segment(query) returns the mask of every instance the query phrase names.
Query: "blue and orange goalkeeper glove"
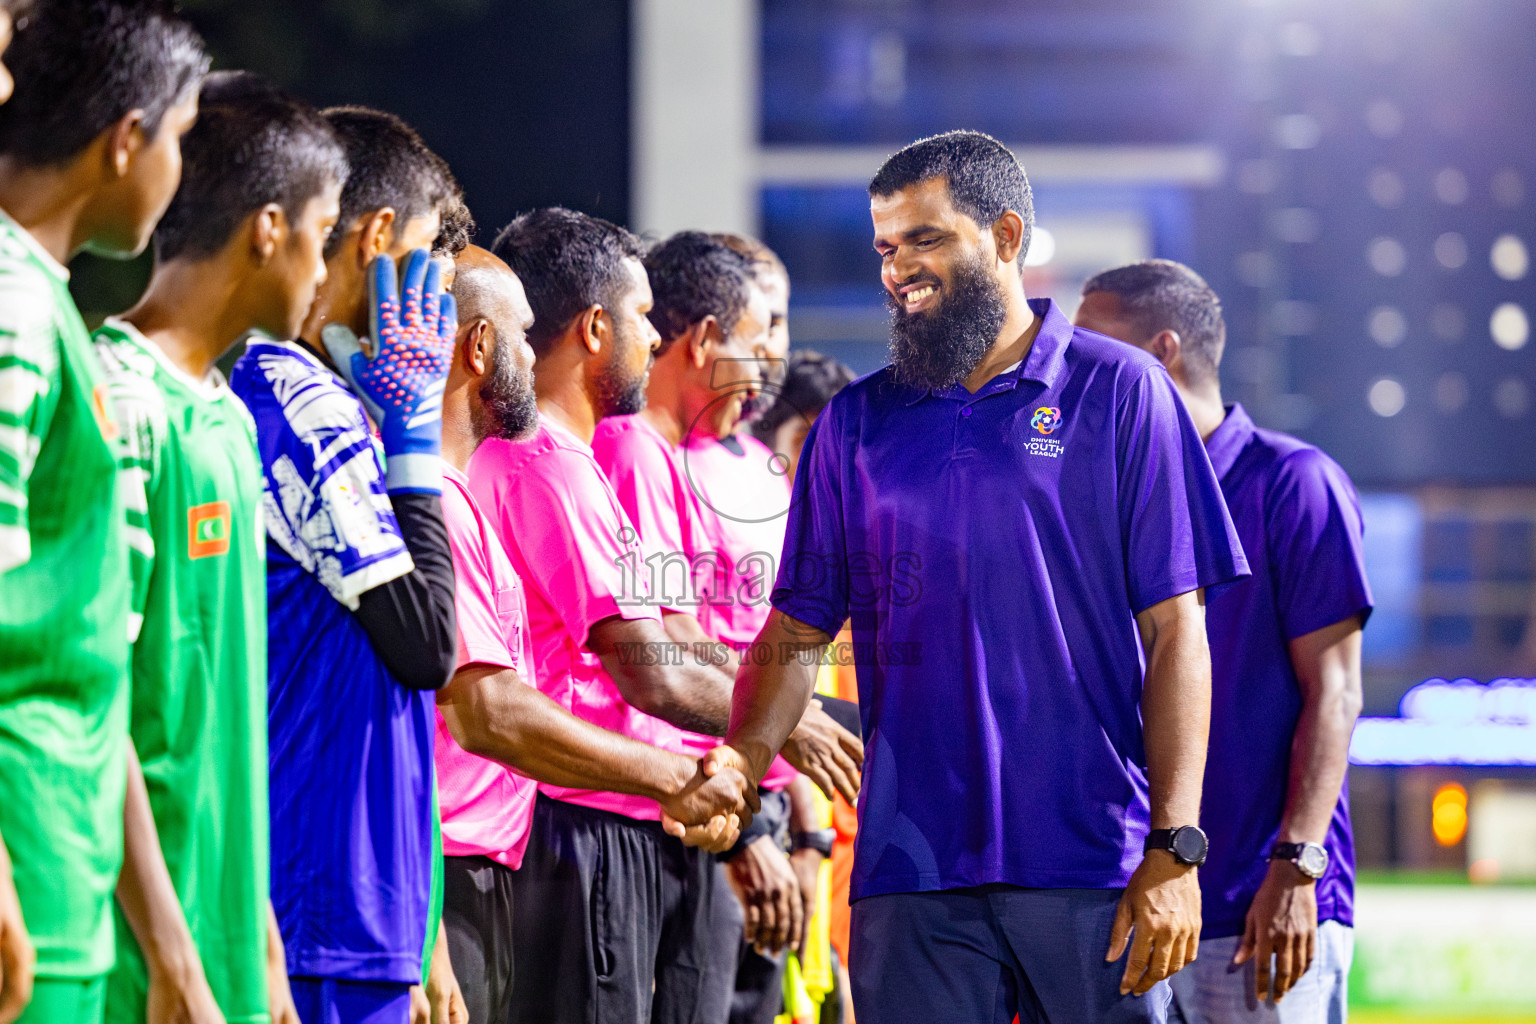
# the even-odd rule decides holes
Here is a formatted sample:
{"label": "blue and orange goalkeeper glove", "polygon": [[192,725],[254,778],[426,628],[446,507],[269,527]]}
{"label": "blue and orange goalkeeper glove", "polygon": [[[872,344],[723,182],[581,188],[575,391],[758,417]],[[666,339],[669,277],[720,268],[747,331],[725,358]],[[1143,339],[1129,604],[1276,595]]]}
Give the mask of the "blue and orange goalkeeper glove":
{"label": "blue and orange goalkeeper glove", "polygon": [[407,256],[402,281],[397,285],[395,262],[384,254],[374,259],[369,272],[371,354],[365,353],[351,332],[327,330],[323,335],[327,350],[364,402],[379,430],[386,458],[386,483],[389,490],[441,493],[441,423],[443,395],[457,332],[456,308],[452,295],[441,289],[441,270],[425,250],[416,249]]}

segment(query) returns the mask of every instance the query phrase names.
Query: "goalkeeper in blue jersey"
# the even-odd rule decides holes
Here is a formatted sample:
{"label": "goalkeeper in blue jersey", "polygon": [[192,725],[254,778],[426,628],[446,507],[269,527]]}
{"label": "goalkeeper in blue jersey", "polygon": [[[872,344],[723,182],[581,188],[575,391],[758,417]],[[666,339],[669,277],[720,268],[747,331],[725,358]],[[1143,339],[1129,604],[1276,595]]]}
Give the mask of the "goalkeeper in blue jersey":
{"label": "goalkeeper in blue jersey", "polygon": [[327,278],[297,339],[252,342],[230,381],[255,418],[265,481],[264,516],[268,533],[269,699],[272,894],[299,1016],[307,1021],[406,1024],[428,937],[437,821],[433,800],[434,691],[446,683],[455,666],[454,584],[450,550],[441,510],[440,428],[442,391],[456,326],[452,305],[425,251],[464,207],[450,170],[407,125],[390,115],[360,108],[337,108],[323,112],[341,139],[351,171],[341,194],[339,222],[326,247]]}

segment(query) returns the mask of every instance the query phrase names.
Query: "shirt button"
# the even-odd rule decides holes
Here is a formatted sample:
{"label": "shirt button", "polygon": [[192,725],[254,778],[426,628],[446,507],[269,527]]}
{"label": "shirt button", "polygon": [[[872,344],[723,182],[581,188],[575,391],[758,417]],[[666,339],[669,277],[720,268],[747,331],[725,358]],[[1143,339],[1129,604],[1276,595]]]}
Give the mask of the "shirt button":
{"label": "shirt button", "polygon": [[962,409],[962,416],[969,418],[972,414],[972,410],[969,406]]}

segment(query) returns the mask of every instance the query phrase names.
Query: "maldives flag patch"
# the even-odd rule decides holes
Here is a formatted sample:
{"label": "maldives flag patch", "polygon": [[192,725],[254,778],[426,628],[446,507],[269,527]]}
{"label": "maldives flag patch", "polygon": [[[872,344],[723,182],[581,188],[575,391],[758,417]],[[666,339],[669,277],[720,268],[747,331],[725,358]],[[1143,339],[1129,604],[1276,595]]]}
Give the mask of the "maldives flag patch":
{"label": "maldives flag patch", "polygon": [[225,554],[229,551],[230,539],[231,511],[228,501],[217,501],[191,507],[188,511],[188,555],[193,559]]}

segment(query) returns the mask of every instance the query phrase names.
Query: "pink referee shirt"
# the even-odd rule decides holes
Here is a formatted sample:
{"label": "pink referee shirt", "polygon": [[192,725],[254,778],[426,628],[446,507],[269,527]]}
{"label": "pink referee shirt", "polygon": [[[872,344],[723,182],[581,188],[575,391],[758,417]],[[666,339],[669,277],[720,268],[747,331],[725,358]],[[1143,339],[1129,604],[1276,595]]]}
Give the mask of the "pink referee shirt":
{"label": "pink referee shirt", "polygon": [[[730,642],[722,631],[733,619],[734,588],[731,582],[733,562],[709,560],[718,550],[704,527],[710,517],[696,497],[696,481],[690,478],[681,458],[682,450],[673,446],[643,414],[604,418],[596,427],[592,448],[596,460],[612,484],[625,513],[638,526],[648,558],[681,555],[696,567],[693,586],[685,589],[681,568],[669,568],[657,580],[661,591],[654,595],[662,608],[694,615],[708,635]],[[769,789],[782,788],[798,774],[783,758],[776,758],[762,784]],[[721,739],[689,732],[684,734],[691,751],[699,755],[719,745]],[[755,639],[755,631],[745,642]]]}
{"label": "pink referee shirt", "polygon": [[[486,511],[526,589],[529,626],[538,688],[552,699],[586,721],[661,748],[692,755],[680,729],[629,706],[596,655],[585,646],[591,626],[609,617],[659,620],[659,610],[649,603],[638,535],[593,456],[592,449],[567,430],[541,414],[536,434],[526,441],[488,440],[481,445],[469,467],[470,489]],[[644,797],[540,785],[549,797],[642,820],[658,820],[660,808]]]}
{"label": "pink referee shirt", "polygon": [[744,431],[734,437],[744,453],[738,456],[715,436],[695,433],[684,442],[682,460],[700,511],[700,523],[712,546],[728,559],[733,571],[730,582],[731,602],[716,611],[716,636],[736,646],[752,643],[766,622],[771,608],[769,599],[779,565],[790,495],[787,476],[776,472],[772,450]]}
{"label": "pink referee shirt", "polygon": [[[456,588],[457,668],[475,664],[514,670],[525,685],[533,685],[533,658],[526,626],[527,612],[523,587],[490,523],[470,493],[468,478],[444,461],[443,512],[454,565]],[[537,784],[501,765],[464,751],[454,740],[440,711],[436,715],[435,755],[445,856],[486,856],[514,870],[521,865],[527,839]]]}

